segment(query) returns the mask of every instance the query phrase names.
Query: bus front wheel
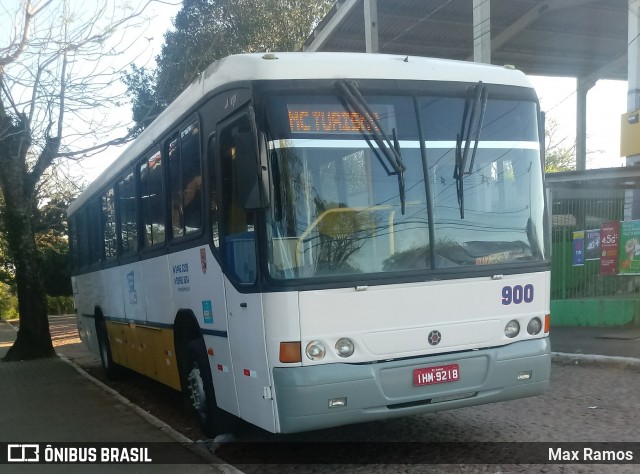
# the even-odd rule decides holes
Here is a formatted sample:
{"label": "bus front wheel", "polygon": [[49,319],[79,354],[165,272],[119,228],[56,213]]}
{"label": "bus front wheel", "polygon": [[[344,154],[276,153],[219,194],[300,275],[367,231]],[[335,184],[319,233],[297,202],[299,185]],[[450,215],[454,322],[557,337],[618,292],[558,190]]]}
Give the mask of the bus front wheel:
{"label": "bus front wheel", "polygon": [[196,417],[202,430],[207,436],[214,437],[219,434],[228,433],[233,429],[234,421],[232,415],[220,409],[217,405],[209,363],[203,339],[195,339],[188,343],[186,349],[186,374],[185,374],[187,403],[193,413]]}

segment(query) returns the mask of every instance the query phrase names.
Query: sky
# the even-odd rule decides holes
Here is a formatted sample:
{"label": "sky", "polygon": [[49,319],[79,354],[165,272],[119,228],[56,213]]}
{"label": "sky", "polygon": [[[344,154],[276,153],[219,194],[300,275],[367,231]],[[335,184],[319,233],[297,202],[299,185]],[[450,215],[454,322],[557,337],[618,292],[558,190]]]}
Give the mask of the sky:
{"label": "sky", "polygon": [[[179,10],[182,2],[181,0],[160,0],[150,3],[145,11],[150,20],[143,36],[136,43],[135,47],[127,51],[133,62],[136,66],[153,68],[155,64],[155,58],[160,53],[164,40],[164,33],[173,28],[173,19]],[[117,147],[110,147],[104,151],[88,158],[71,170],[72,174],[88,184],[96,178],[125,150],[127,145]],[[121,117],[130,117],[132,125],[132,113],[130,105],[122,105],[113,109],[113,113]],[[126,127],[120,130],[120,135],[125,136],[127,131]],[[120,83],[118,86],[124,88],[124,84]]]}
{"label": "sky", "polygon": [[[587,94],[587,169],[609,167],[624,166],[626,159],[619,157],[620,121],[621,115],[626,112],[627,102],[627,81],[600,80]],[[539,98],[542,110],[546,112],[548,119],[554,119],[558,123],[559,135],[567,137],[566,144],[571,145],[575,143],[576,115],[576,78],[559,78],[532,76],[531,78]]]}
{"label": "sky", "polygon": [[[626,81],[612,81],[600,80],[589,92],[587,98],[587,169],[595,168],[624,166],[624,158],[619,157],[620,116],[626,112],[627,85]],[[569,147],[575,143],[576,113],[576,78],[531,77],[541,103],[541,107],[547,114],[547,119],[554,119],[558,124],[558,135],[566,138],[565,144]],[[141,46],[143,53],[137,53],[136,65],[152,66],[164,40],[163,34],[172,27],[172,19],[179,9],[180,0],[169,0],[173,5],[166,3],[152,4],[149,8],[149,15],[153,17],[149,27],[145,32]],[[90,158],[84,162],[81,174],[89,181],[98,176],[123,150],[122,148],[112,148]],[[130,108],[125,106],[114,113],[131,115]]]}

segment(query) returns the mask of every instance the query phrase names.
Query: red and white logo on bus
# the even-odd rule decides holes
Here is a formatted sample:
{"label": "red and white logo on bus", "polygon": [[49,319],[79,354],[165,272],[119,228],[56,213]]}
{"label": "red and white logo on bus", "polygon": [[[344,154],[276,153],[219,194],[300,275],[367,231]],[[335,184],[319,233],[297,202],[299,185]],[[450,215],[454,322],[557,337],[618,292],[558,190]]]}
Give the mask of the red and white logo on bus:
{"label": "red and white logo on bus", "polygon": [[200,250],[200,256],[202,273],[205,274],[206,274],[207,268],[207,262],[206,253],[206,249],[202,248]]}

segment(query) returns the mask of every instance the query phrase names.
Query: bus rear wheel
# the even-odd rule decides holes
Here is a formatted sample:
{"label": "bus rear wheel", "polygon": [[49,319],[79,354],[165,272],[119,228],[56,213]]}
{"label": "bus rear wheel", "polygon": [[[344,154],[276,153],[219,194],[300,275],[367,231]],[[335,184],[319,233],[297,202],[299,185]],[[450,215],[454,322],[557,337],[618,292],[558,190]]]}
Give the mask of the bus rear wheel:
{"label": "bus rear wheel", "polygon": [[187,344],[186,351],[185,394],[187,404],[199,423],[200,427],[207,436],[214,437],[220,434],[232,432],[234,426],[235,417],[221,409],[217,405],[209,363],[203,339],[194,339]]}
{"label": "bus rear wheel", "polygon": [[96,330],[101,361],[101,364],[104,372],[108,379],[113,380],[120,378],[122,374],[122,367],[114,362],[113,361],[105,321],[101,318],[96,323]]}

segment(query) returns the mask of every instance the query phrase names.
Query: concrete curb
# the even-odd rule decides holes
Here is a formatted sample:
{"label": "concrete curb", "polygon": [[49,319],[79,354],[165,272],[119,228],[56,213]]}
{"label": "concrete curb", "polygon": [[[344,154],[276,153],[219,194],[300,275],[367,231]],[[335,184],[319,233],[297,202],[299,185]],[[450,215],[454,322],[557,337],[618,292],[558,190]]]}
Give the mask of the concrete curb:
{"label": "concrete curb", "polygon": [[58,358],[70,365],[82,376],[103,390],[111,395],[124,405],[130,408],[155,427],[166,433],[175,441],[179,443],[194,443],[194,441],[182,434],[178,432],[166,423],[152,415],[139,406],[129,400],[118,392],[92,376],[62,353],[57,352]]}
{"label": "concrete curb", "polygon": [[640,369],[640,359],[630,357],[610,356],[587,354],[552,352],[552,361],[560,363],[570,363],[578,365],[601,366],[616,367],[628,369]]}
{"label": "concrete curb", "polygon": [[57,352],[58,358],[65,362],[75,369],[81,376],[90,381],[104,391],[115,397],[119,402],[128,407],[152,425],[168,435],[172,439],[176,442],[186,445],[185,447],[195,453],[208,463],[213,464],[223,472],[229,474],[243,474],[243,472],[234,467],[212,453],[212,447],[216,444],[215,440],[199,441],[194,441],[176,430],[166,423],[132,402],[118,392],[92,376],[82,368],[63,354]]}

